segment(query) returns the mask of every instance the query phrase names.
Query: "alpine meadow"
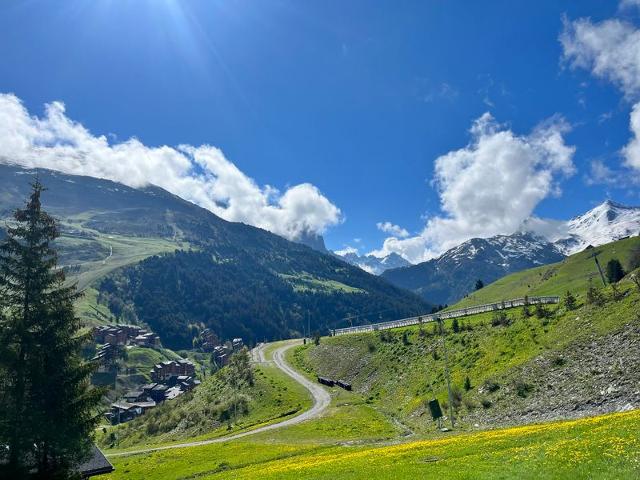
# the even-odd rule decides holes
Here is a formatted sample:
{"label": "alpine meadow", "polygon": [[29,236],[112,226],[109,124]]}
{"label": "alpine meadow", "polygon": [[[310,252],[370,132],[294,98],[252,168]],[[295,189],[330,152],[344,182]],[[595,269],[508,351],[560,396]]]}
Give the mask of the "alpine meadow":
{"label": "alpine meadow", "polygon": [[640,2],[633,0],[567,2],[363,1],[93,0],[6,0],[0,4],[0,480],[391,479],[640,479]]}

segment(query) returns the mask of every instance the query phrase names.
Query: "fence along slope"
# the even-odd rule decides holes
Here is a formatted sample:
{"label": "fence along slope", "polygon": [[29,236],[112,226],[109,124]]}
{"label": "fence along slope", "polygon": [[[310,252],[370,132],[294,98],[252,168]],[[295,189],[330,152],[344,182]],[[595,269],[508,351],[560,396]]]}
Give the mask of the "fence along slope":
{"label": "fence along slope", "polygon": [[381,330],[408,326],[436,321],[438,319],[447,319],[463,317],[476,314],[528,305],[543,304],[558,304],[560,299],[558,296],[540,296],[538,297],[524,297],[488,304],[474,306],[455,310],[439,312],[432,314],[410,317],[398,320],[384,322],[366,325],[336,329],[332,331],[332,336]]}

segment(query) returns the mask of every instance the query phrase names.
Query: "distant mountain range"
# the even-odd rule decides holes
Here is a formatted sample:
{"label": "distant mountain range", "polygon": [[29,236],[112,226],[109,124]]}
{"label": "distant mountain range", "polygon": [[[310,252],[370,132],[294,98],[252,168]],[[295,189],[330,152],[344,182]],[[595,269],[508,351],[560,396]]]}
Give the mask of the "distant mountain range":
{"label": "distant mountain range", "polygon": [[[64,174],[48,170],[37,170],[40,180],[47,189],[43,195],[43,207],[59,219],[63,235],[57,243],[63,255],[61,259],[73,275],[90,275],[103,305],[122,320],[144,322],[160,335],[165,347],[188,348],[196,331],[206,327],[213,328],[221,338],[244,337],[247,342],[300,335],[309,321],[312,331],[322,331],[344,325],[344,318],[351,317],[354,323],[396,318],[430,311],[432,306],[418,296],[336,258],[255,227],[227,221],[158,187],[135,189],[107,180]],[[16,207],[24,205],[36,171],[0,164],[0,219],[8,219]],[[317,248],[323,245],[320,238],[302,238]],[[116,253],[115,243],[125,252]]]}
{"label": "distant mountain range", "polygon": [[382,258],[371,255],[360,256],[355,252],[347,252],[343,253],[333,252],[339,257],[345,261],[368,272],[376,275],[380,275],[385,271],[391,269],[405,267],[413,265],[398,254],[394,252]]}
{"label": "distant mountain range", "polygon": [[449,250],[437,258],[415,265],[384,271],[381,276],[397,286],[411,290],[435,304],[452,304],[474,289],[476,280],[481,279],[486,285],[512,272],[558,261],[566,256],[582,250],[589,245],[597,246],[640,233],[640,207],[629,207],[607,200],[586,213],[565,222],[554,222],[552,234],[544,235],[527,230],[533,225],[526,222],[522,231],[509,235],[501,235],[485,239],[473,238]]}

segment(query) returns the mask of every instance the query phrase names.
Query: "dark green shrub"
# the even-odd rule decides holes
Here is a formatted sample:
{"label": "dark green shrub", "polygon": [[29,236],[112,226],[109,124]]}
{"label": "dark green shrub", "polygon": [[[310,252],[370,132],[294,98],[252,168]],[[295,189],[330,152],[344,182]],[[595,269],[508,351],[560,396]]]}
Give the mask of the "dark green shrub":
{"label": "dark green shrub", "polygon": [[605,302],[605,298],[601,290],[593,285],[592,281],[588,288],[586,295],[586,303],[589,305],[602,306]]}
{"label": "dark green shrub", "polygon": [[495,327],[500,326],[507,326],[511,324],[511,320],[506,313],[502,310],[497,310],[499,311],[495,311],[492,317],[491,321],[491,325]]}
{"label": "dark green shrub", "polygon": [[494,393],[495,392],[500,388],[500,384],[496,381],[493,379],[486,379],[484,383],[483,384],[483,389],[488,392],[490,393]]}
{"label": "dark green shrub", "polygon": [[465,391],[469,391],[472,388],[470,380],[468,376],[466,376],[464,382],[464,387]]}
{"label": "dark green shrub", "polygon": [[516,380],[514,383],[514,388],[516,392],[517,395],[522,398],[526,398],[533,389],[532,385],[524,381],[520,380]]}
{"label": "dark green shrub", "polygon": [[575,310],[577,307],[577,301],[575,296],[569,291],[567,291],[564,297],[563,301],[564,305],[567,310]]}

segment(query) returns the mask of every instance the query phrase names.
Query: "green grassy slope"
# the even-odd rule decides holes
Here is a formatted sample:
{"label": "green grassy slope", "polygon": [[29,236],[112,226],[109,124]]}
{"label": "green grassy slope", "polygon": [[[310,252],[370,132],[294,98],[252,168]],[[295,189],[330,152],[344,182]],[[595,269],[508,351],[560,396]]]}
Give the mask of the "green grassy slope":
{"label": "green grassy slope", "polygon": [[[225,368],[205,378],[200,386],[193,391],[150,411],[133,422],[110,428],[99,436],[100,445],[109,451],[175,443],[186,439],[199,440],[228,435],[279,421],[295,415],[311,406],[311,399],[306,389],[275,367],[270,362],[272,352],[267,352],[266,357],[268,362],[254,366],[255,385],[248,387],[244,387],[237,393],[233,390],[225,376]],[[118,440],[113,443],[113,432]]]}
{"label": "green grassy slope", "polygon": [[[460,331],[454,334],[451,319],[445,323],[447,352],[455,394],[456,415],[462,427],[504,425],[613,411],[640,400],[634,380],[640,373],[640,295],[632,282],[625,280],[618,285],[624,297],[614,301],[610,287],[604,292],[608,302],[601,306],[584,305],[589,264],[582,253],[557,266],[546,280],[539,279],[540,268],[510,276],[515,285],[498,282],[482,289],[482,302],[489,302],[525,294],[517,289],[521,281],[531,293],[560,293],[570,289],[578,294],[578,309],[569,311],[562,305],[546,308],[539,318],[531,308],[528,317],[521,308],[507,312],[507,325],[492,325],[493,314],[474,315],[459,320]],[[420,433],[430,433],[434,429],[425,405],[429,399],[438,398],[445,406],[448,402],[444,371],[445,366],[442,340],[433,324],[381,332],[323,338],[320,346],[306,345],[295,352],[296,365],[307,372],[349,381],[374,407]],[[602,259],[618,256],[624,260],[630,247],[638,244],[638,239],[629,239],[603,247]],[[467,376],[472,386],[468,392],[463,388]],[[497,291],[497,297],[488,296]]]}
{"label": "green grassy slope", "polygon": [[569,257],[558,263],[543,266],[519,272],[506,276],[480,290],[470,294],[455,305],[449,307],[453,309],[531,295],[562,295],[568,290],[578,294],[584,293],[588,287],[590,278],[595,283],[601,283],[593,257],[594,252],[599,252],[598,259],[603,269],[611,258],[618,258],[626,267],[631,250],[635,248],[640,248],[640,237],[632,237],[578,253]]}
{"label": "green grassy slope", "polygon": [[157,452],[150,455],[112,458],[116,471],[106,479],[151,480],[173,480],[191,478],[214,480],[223,478],[246,479],[391,479],[439,478],[458,479],[482,478],[487,479],[517,478],[522,479],[620,479],[637,478],[640,474],[640,443],[636,434],[640,426],[640,411],[634,411],[593,418],[451,436],[447,438],[373,447],[329,446],[310,443],[265,443],[260,439]]}

